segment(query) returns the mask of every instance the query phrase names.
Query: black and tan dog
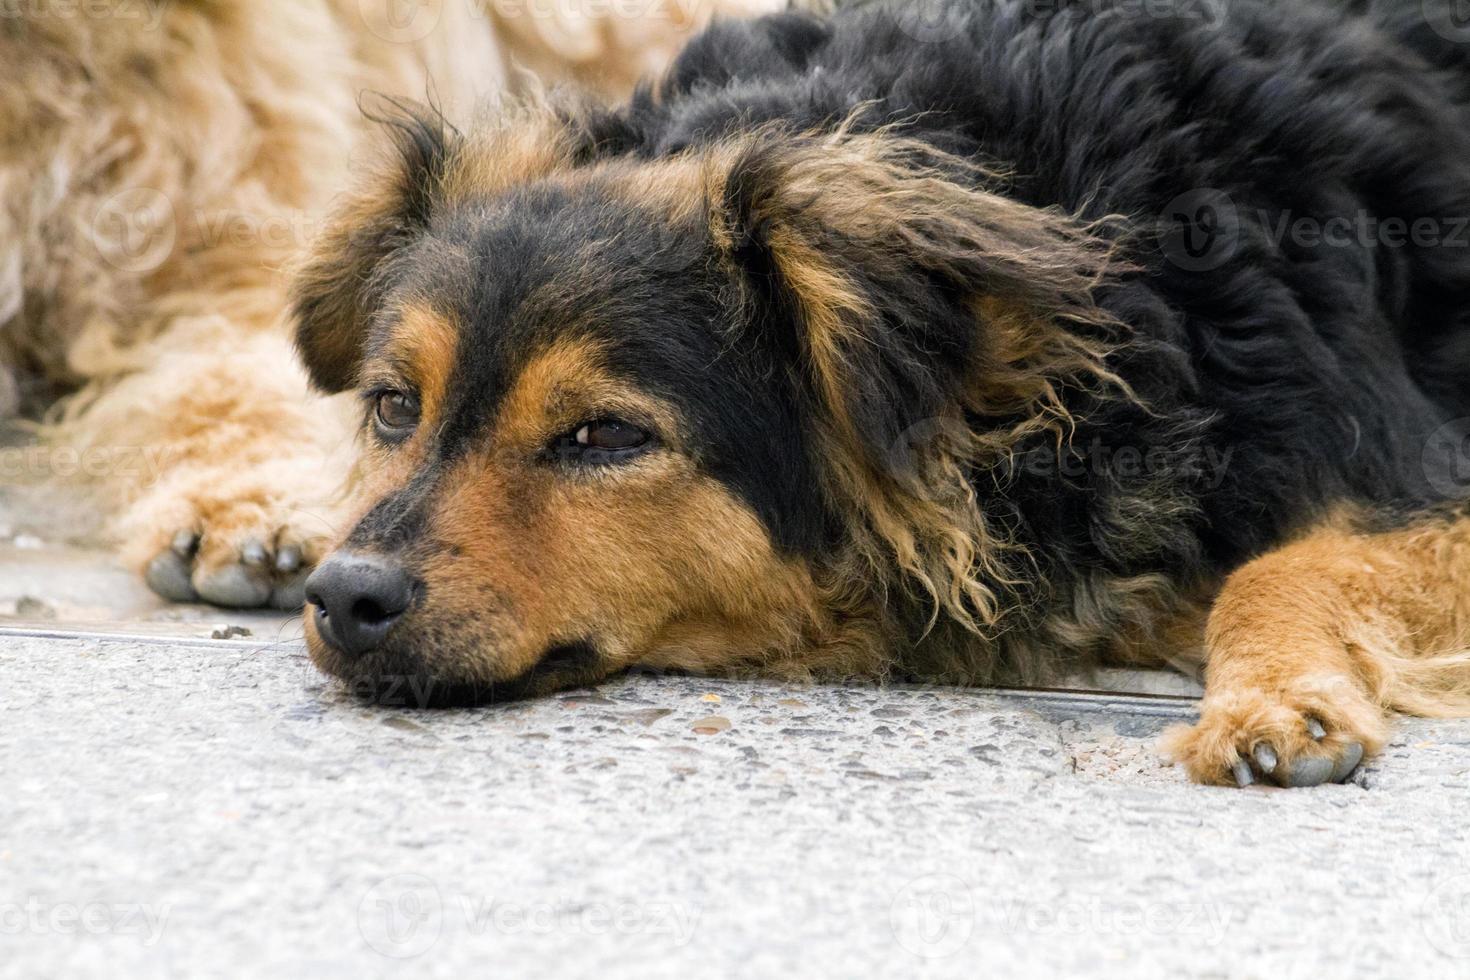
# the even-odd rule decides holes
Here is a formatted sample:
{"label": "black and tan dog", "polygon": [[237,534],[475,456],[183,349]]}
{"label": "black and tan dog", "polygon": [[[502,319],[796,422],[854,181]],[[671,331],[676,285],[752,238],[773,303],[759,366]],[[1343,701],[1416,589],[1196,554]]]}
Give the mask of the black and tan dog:
{"label": "black and tan dog", "polygon": [[1345,777],[1385,740],[1387,711],[1462,712],[1470,692],[1470,523],[1458,515],[1465,484],[1455,469],[1470,406],[1470,250],[1451,238],[1470,211],[1470,58],[1433,2],[1180,4],[990,2],[856,7],[825,20],[796,14],[715,27],[693,43],[665,78],[621,110],[535,110],[494,130],[460,136],[427,118],[401,120],[391,161],[321,240],[297,288],[300,351],[322,388],[361,391],[371,451],[360,521],[309,583],[311,653],[324,670],[381,694],[396,684],[436,703],[499,699],[588,682],[629,667],[987,683],[1115,660],[1202,664],[1208,688],[1199,725],[1172,734],[1170,749],[1200,781],[1308,785]]}

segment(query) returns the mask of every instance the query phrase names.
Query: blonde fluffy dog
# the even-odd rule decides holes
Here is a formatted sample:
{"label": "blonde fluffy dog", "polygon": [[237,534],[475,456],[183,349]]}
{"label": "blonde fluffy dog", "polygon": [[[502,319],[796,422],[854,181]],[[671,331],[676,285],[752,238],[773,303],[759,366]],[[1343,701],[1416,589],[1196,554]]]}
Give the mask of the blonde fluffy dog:
{"label": "blonde fluffy dog", "polygon": [[336,194],[345,186],[373,98],[431,100],[451,122],[466,119],[483,101],[531,83],[572,81],[614,95],[664,63],[688,35],[716,15],[746,15],[785,5],[777,0],[113,0],[0,0],[0,56],[12,81],[0,93],[0,415],[48,411],[47,439],[87,458],[105,521],[126,560],[165,598],[237,607],[301,605],[301,582],[336,526],[339,489],[355,458],[351,427],[340,406],[311,395],[286,331],[288,270]]}

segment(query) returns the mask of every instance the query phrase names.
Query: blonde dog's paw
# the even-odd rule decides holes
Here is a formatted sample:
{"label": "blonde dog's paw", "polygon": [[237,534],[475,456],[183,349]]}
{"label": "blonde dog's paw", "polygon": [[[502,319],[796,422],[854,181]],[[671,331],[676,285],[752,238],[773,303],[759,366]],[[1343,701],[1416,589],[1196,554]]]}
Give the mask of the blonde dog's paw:
{"label": "blonde dog's paw", "polygon": [[159,487],[141,500],[130,515],[125,557],[157,595],[172,602],[204,602],[223,607],[297,610],[304,604],[304,581],[318,560],[325,554],[340,524],[338,509],[315,479],[304,487],[273,479],[270,465],[244,479],[225,473],[216,481],[196,479]]}
{"label": "blonde dog's paw", "polygon": [[1307,787],[1346,780],[1364,759],[1379,750],[1387,737],[1385,716],[1355,681],[1346,676],[1305,683],[1295,691],[1237,690],[1208,694],[1201,704],[1201,717],[1197,724],[1175,726],[1164,734],[1163,752],[1174,761],[1183,764],[1193,779],[1203,784],[1244,787],[1261,780],[1285,787]]}
{"label": "blonde dog's paw", "polygon": [[[204,539],[197,531],[181,530],[176,534],[172,544],[149,561],[144,571],[145,581],[157,595],[172,602],[206,602],[223,607],[238,608],[269,607],[284,610],[297,610],[304,604],[304,581],[311,564],[302,545],[287,543],[270,550],[257,538],[250,538],[236,548],[214,549],[218,552],[214,558],[201,557],[200,545]],[[220,540],[217,531],[205,531],[212,543]]]}

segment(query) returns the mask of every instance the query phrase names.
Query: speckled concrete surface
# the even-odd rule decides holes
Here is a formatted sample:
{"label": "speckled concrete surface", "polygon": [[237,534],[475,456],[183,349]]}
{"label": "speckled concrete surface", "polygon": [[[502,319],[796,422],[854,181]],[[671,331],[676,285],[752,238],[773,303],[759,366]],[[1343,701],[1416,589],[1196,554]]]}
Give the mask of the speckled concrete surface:
{"label": "speckled concrete surface", "polygon": [[1187,700],[909,690],[804,689],[691,679],[637,678],[541,702],[475,711],[421,713],[360,705],[314,674],[298,642],[53,639],[1,629],[0,972],[10,976],[226,975],[611,977],[1202,976],[1239,977],[1470,976],[1470,846],[1465,829],[1470,723],[1404,723],[1391,749],[1346,785],[1296,791],[1198,789],[1154,756],[1155,733],[1190,710]]}

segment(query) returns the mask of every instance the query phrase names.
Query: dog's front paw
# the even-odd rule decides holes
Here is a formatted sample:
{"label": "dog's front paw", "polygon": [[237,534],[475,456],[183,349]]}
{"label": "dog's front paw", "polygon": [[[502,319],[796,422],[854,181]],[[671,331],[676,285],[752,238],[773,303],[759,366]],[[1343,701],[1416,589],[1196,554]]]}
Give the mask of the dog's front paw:
{"label": "dog's front paw", "polygon": [[1343,676],[1316,680],[1306,679],[1292,691],[1245,689],[1210,691],[1201,703],[1201,716],[1198,724],[1176,726],[1164,734],[1164,754],[1185,766],[1191,777],[1200,783],[1242,787],[1263,780],[1287,787],[1305,787],[1346,780],[1364,758],[1376,752],[1386,740],[1385,714],[1351,677]]}
{"label": "dog's front paw", "polygon": [[229,608],[271,607],[291,611],[303,606],[305,577],[328,548],[340,525],[340,507],[336,502],[335,481],[323,475],[321,460],[286,460],[254,468],[241,475],[226,471],[187,474],[159,485],[137,502],[126,523],[124,560],[141,572],[152,591],[172,602],[205,602]]}

